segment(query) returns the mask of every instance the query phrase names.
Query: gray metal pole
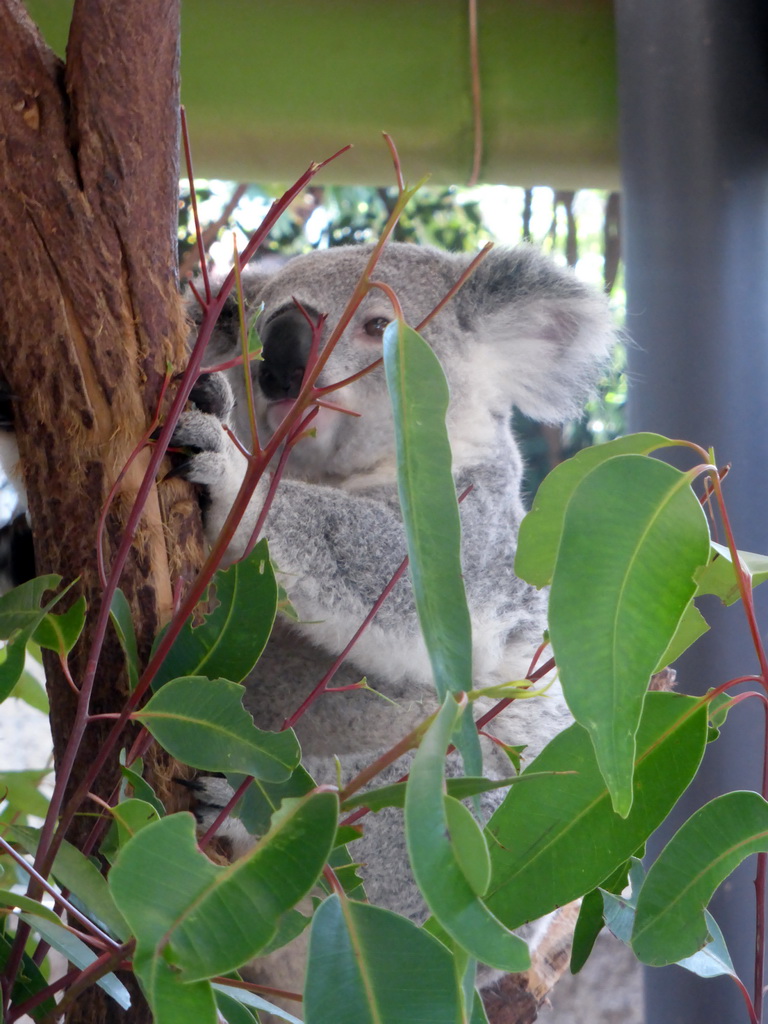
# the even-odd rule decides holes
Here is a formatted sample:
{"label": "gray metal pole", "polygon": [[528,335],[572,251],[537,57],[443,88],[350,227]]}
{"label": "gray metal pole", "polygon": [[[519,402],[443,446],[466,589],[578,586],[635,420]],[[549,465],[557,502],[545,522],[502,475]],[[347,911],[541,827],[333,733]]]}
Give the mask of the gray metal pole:
{"label": "gray metal pole", "polygon": [[[734,463],[725,488],[740,548],[768,552],[768,6],[764,0],[616,0],[620,95],[625,250],[628,299],[628,330],[635,343],[630,353],[632,430],[646,429],[715,446],[719,461]],[[647,971],[647,1024],[736,1024],[747,1019],[743,1002],[729,979],[701,980],[678,968]],[[759,704],[747,701],[732,714],[722,738],[709,750],[700,780],[683,799],[677,825],[707,799],[730,788],[759,788],[763,723]],[[705,609],[714,631],[677,666],[684,690],[693,693],[755,669],[755,658],[737,610]],[[753,982],[754,864],[752,860],[717,895],[711,909],[724,931],[738,972],[751,992]],[[765,607],[760,621],[768,629]]]}

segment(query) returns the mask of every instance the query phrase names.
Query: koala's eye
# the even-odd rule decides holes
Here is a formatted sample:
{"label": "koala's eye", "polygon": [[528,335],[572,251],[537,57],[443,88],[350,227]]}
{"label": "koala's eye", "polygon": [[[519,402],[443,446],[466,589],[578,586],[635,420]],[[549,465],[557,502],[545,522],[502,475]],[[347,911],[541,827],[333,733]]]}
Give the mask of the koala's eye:
{"label": "koala's eye", "polygon": [[364,331],[369,337],[380,339],[389,323],[387,319],[382,317],[378,317],[367,321],[364,325]]}

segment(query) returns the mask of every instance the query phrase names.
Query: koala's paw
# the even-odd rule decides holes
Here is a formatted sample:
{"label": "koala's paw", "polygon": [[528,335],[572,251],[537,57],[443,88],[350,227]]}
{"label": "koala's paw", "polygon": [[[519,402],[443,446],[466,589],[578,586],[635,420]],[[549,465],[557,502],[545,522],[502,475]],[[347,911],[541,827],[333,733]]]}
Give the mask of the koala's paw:
{"label": "koala's paw", "polygon": [[181,477],[221,493],[222,487],[226,493],[233,488],[235,494],[242,479],[245,461],[224,427],[233,409],[234,401],[230,385],[222,373],[202,374],[189,397],[196,407],[183,413],[171,438],[169,454],[173,465],[171,475]]}
{"label": "koala's paw", "polygon": [[[248,465],[246,456],[225,427],[233,405],[232,393],[228,381],[221,373],[202,376],[191,395],[196,407],[183,412],[171,438],[168,454],[172,464],[171,476],[181,477],[200,486],[200,502],[207,539],[212,545],[220,533],[240,490]],[[232,562],[243,556],[255,526],[268,485],[259,483],[249,506],[244,512],[236,533],[227,551],[227,561]]]}
{"label": "koala's paw", "polygon": [[[195,795],[192,809],[198,824],[198,831],[202,835],[208,831],[233,795],[233,791],[226,779],[216,776],[199,776],[193,781],[184,783]],[[256,838],[249,833],[239,819],[229,816],[219,825],[214,837],[228,840],[231,846],[233,857],[236,859],[248,852],[255,844]]]}
{"label": "koala's paw", "polygon": [[234,407],[234,396],[230,385],[223,373],[207,373],[200,375],[191,392],[190,399],[200,411],[211,414],[223,421],[227,421]]}

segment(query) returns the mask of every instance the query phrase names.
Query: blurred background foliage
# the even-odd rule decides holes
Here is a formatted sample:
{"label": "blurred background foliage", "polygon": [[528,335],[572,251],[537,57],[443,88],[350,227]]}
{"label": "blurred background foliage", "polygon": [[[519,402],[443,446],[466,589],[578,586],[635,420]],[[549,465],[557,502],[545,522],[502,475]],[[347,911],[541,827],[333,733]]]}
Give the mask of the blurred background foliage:
{"label": "blurred background foliage", "polygon": [[[525,240],[541,247],[561,263],[572,267],[579,277],[606,289],[619,325],[623,325],[625,300],[620,258],[619,194],[596,190],[556,191],[545,187],[525,189],[506,186],[448,187],[425,186],[420,189],[397,224],[393,238],[398,241],[432,245],[451,251],[475,251],[489,241],[509,246]],[[280,221],[255,258],[276,265],[294,255],[317,249],[374,241],[379,235],[398,197],[396,188],[338,186],[309,188]],[[626,383],[623,345],[617,346],[612,368],[581,419],[562,428],[543,426],[515,412],[515,428],[522,445],[527,467],[525,492],[532,497],[541,480],[556,464],[588,445],[608,440],[623,432]],[[239,250],[282,189],[278,186],[246,185],[213,180],[196,183],[201,226],[212,269],[223,269],[231,264],[234,238]],[[197,249],[188,187],[183,186],[179,206],[179,249],[182,277],[192,276],[196,272]]]}

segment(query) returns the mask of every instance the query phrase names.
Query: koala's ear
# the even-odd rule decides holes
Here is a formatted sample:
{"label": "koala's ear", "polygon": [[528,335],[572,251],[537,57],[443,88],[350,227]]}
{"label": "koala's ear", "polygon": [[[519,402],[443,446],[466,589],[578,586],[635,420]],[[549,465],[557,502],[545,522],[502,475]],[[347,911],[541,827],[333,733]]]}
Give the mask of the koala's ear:
{"label": "koala's ear", "polygon": [[509,250],[492,250],[455,297],[460,326],[472,334],[472,361],[481,360],[494,375],[494,400],[508,407],[513,404],[536,420],[555,423],[579,415],[602,370],[606,365],[617,335],[604,293],[581,282],[569,270],[560,268],[531,245]]}
{"label": "koala's ear", "polygon": [[[240,345],[239,314],[236,292],[233,288],[226,300],[223,309],[215,326],[207,350],[207,363],[222,361]],[[246,270],[242,278],[243,294],[247,318],[251,320],[258,311],[260,296],[271,275]],[[187,315],[192,324],[191,342],[193,342],[202,320],[202,309],[193,292],[189,288],[184,296]],[[194,283],[199,294],[204,294],[202,279],[198,278]],[[222,283],[222,278],[211,282],[214,293]]]}

